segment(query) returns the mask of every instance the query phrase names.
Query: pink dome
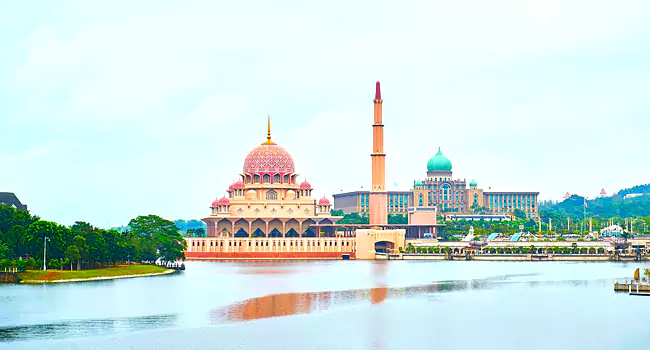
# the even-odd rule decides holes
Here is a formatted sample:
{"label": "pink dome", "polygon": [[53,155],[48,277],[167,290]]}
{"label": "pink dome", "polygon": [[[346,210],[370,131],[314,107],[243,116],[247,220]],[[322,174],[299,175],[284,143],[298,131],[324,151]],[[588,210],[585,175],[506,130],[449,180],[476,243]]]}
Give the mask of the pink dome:
{"label": "pink dome", "polygon": [[250,151],[245,160],[243,172],[249,174],[262,174],[266,173],[273,174],[277,173],[281,174],[290,173],[295,173],[294,163],[290,154],[281,147],[276,144],[269,141],[269,142],[262,144],[251,151]]}
{"label": "pink dome", "polygon": [[216,199],[212,202],[211,207],[212,208],[214,208],[218,206],[219,205],[219,201],[220,200]]}
{"label": "pink dome", "polygon": [[218,205],[229,205],[230,203],[229,199],[225,197],[222,197],[222,198],[218,200]]}
{"label": "pink dome", "polygon": [[313,188],[311,187],[310,183],[305,180],[306,181],[303,181],[300,185],[300,189],[303,190],[309,190]]}
{"label": "pink dome", "polygon": [[232,185],[234,189],[244,189],[245,187],[245,185],[243,181],[241,180],[239,180]]}
{"label": "pink dome", "polygon": [[330,206],[330,202],[325,196],[323,197],[319,200],[318,205],[323,206]]}

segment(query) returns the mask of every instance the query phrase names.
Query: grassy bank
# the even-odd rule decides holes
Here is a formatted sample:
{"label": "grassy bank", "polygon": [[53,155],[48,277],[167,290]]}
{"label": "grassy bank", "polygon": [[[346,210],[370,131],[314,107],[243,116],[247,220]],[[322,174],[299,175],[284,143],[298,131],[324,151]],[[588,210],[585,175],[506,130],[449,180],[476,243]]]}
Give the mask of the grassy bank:
{"label": "grassy bank", "polygon": [[22,283],[51,283],[63,281],[76,281],[89,280],[108,279],[132,276],[156,274],[170,273],[172,271],[163,267],[152,265],[131,265],[98,269],[92,269],[76,271],[64,270],[50,270],[46,271],[36,270],[31,270],[18,274]]}

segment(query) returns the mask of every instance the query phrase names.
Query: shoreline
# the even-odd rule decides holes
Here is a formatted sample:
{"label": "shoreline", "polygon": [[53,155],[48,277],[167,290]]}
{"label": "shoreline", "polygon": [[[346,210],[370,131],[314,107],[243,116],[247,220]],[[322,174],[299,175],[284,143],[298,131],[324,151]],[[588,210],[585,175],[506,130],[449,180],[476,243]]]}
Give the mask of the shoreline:
{"label": "shoreline", "polygon": [[168,269],[161,272],[142,274],[123,275],[109,276],[104,276],[85,278],[64,279],[56,280],[22,280],[17,284],[40,284],[63,283],[90,282],[95,281],[109,280],[129,278],[146,277],[164,275],[171,274],[177,271],[172,269]]}

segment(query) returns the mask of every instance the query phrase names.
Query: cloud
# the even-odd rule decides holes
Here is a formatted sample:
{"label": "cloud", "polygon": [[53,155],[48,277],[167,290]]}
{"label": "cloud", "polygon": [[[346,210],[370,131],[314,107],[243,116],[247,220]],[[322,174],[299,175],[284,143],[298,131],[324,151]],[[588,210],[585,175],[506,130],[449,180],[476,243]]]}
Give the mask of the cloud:
{"label": "cloud", "polygon": [[[369,186],[373,83],[382,80],[386,130],[387,182],[407,186],[426,175],[426,162],[439,147],[453,161],[455,177],[476,178],[483,187],[539,189],[543,198],[559,198],[566,192],[609,191],[647,181],[648,166],[643,161],[643,133],[648,127],[644,92],[650,75],[647,18],[650,6],[645,0],[576,2],[499,0],[462,2],[416,1],[390,3],[333,1],[325,7],[291,2],[249,3],[200,1],[181,5],[172,1],[113,2],[109,4],[72,1],[45,5],[37,9],[27,4],[0,4],[0,22],[6,29],[0,41],[0,117],[3,183],[27,202],[35,213],[66,223],[82,218],[98,225],[122,224],[138,214],[156,213],[172,218],[199,217],[207,212],[206,205],[223,192],[240,171],[245,155],[264,140],[267,113],[271,113],[274,139],[293,155],[298,170],[315,186],[317,196]],[[624,174],[608,171],[625,164]],[[615,166],[605,160],[615,158]]]}

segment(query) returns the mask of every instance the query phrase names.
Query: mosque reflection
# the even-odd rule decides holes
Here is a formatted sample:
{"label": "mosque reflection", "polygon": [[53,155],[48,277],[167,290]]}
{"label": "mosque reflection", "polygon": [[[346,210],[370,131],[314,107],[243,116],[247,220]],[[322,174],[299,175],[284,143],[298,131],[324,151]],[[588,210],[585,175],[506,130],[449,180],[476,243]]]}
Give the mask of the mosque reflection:
{"label": "mosque reflection", "polygon": [[382,286],[373,288],[338,291],[275,294],[249,299],[212,312],[212,323],[240,322],[268,318],[310,313],[325,310],[335,306],[337,307],[368,302],[372,304],[380,304],[389,299],[408,298],[423,296],[430,294],[457,291],[471,289],[480,289],[485,288],[490,284],[478,280],[468,281],[457,281],[441,282],[418,286],[400,287],[392,287]]}

